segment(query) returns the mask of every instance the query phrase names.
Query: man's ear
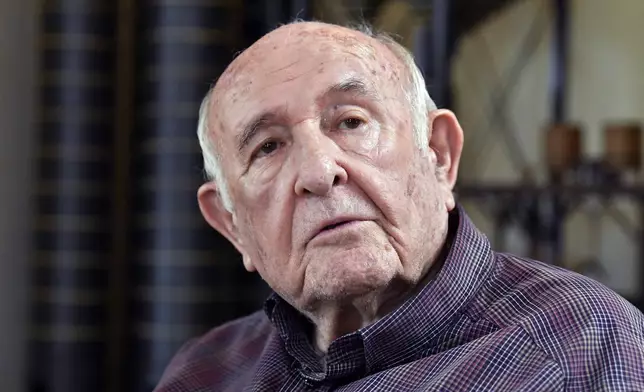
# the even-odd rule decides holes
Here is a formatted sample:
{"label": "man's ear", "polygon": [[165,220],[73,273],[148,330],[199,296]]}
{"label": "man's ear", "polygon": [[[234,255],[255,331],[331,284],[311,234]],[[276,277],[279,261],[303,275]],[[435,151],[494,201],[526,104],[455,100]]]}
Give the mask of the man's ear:
{"label": "man's ear", "polygon": [[442,177],[439,180],[445,181],[451,192],[456,182],[458,173],[458,168],[462,151],[464,139],[463,131],[454,113],[445,109],[434,110],[429,113],[430,133],[429,147],[436,153],[437,168]]}
{"label": "man's ear", "polygon": [[458,168],[462,151],[464,138],[462,129],[454,113],[448,110],[443,109],[440,109],[429,112],[430,132],[429,146],[436,157],[436,171],[437,179],[444,193],[445,207],[449,212],[455,207],[456,203],[453,193],[453,189],[457,180]]}
{"label": "man's ear", "polygon": [[249,271],[255,271],[253,264],[245,250],[243,242],[239,234],[234,214],[225,208],[215,183],[211,181],[202,185],[198,191],[198,202],[202,214],[207,223],[232,243],[241,254],[245,268]]}

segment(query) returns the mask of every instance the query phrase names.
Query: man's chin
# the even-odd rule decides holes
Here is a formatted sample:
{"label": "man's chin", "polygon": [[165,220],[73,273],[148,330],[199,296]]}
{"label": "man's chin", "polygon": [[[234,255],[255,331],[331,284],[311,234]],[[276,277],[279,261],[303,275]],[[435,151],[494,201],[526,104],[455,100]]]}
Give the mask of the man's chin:
{"label": "man's chin", "polygon": [[384,290],[391,282],[394,276],[394,271],[384,268],[375,268],[369,271],[359,270],[360,271],[338,268],[323,275],[321,278],[314,280],[308,288],[310,295],[318,300],[327,302],[346,303]]}
{"label": "man's chin", "polygon": [[329,301],[344,302],[376,292],[384,290],[401,270],[401,263],[394,251],[387,252],[382,246],[375,246],[369,244],[365,246],[359,246],[348,249],[344,249],[326,254],[320,254],[313,258],[307,260],[305,283],[302,294],[314,302],[321,301]]}

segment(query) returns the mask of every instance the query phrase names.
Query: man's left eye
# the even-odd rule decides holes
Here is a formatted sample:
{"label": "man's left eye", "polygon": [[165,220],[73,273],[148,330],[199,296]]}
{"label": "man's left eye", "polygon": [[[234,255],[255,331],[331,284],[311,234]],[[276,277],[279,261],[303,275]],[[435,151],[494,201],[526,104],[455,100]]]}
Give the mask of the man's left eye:
{"label": "man's left eye", "polygon": [[360,119],[356,118],[349,118],[342,121],[339,126],[339,129],[347,129],[351,130],[359,128],[360,126],[364,124],[364,121]]}

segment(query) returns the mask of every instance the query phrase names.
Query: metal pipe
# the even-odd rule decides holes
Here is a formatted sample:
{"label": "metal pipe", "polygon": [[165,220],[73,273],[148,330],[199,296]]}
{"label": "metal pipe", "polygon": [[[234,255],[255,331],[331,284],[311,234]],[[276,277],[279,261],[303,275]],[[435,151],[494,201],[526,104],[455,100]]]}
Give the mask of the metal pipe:
{"label": "metal pipe", "polygon": [[433,71],[431,77],[427,77],[433,82],[433,98],[439,107],[447,107],[449,103],[450,69],[450,53],[452,36],[451,32],[450,17],[450,0],[433,0],[431,23],[432,21]]}
{"label": "metal pipe", "polygon": [[554,9],[554,30],[552,46],[551,77],[551,92],[552,118],[553,122],[558,123],[565,121],[566,115],[566,107],[565,96],[568,80],[569,29],[570,15],[570,4],[569,0],[552,0]]}

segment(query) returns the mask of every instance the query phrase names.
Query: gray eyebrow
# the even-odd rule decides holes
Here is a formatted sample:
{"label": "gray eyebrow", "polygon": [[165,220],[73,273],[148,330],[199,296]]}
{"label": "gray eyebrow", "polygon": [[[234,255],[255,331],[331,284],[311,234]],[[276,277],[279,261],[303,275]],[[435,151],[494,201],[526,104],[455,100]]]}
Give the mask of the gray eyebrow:
{"label": "gray eyebrow", "polygon": [[355,95],[375,99],[378,97],[377,93],[368,86],[365,82],[360,79],[353,77],[336,84],[330,86],[322,96],[323,97],[336,93],[351,93]]}
{"label": "gray eyebrow", "polygon": [[[373,99],[377,99],[378,95],[374,90],[370,89],[366,83],[356,77],[352,77],[331,86],[317,99],[320,100],[330,95],[341,93],[345,94],[350,93],[354,95]],[[260,130],[263,125],[272,121],[279,115],[273,111],[267,111],[259,114],[254,117],[243,127],[242,131],[237,137],[237,150],[241,153]]]}
{"label": "gray eyebrow", "polygon": [[264,112],[254,117],[243,128],[242,132],[238,135],[237,140],[237,148],[240,153],[250,142],[256,135],[259,131],[262,125],[267,123],[271,121],[271,119],[275,117],[272,113],[268,112]]}

